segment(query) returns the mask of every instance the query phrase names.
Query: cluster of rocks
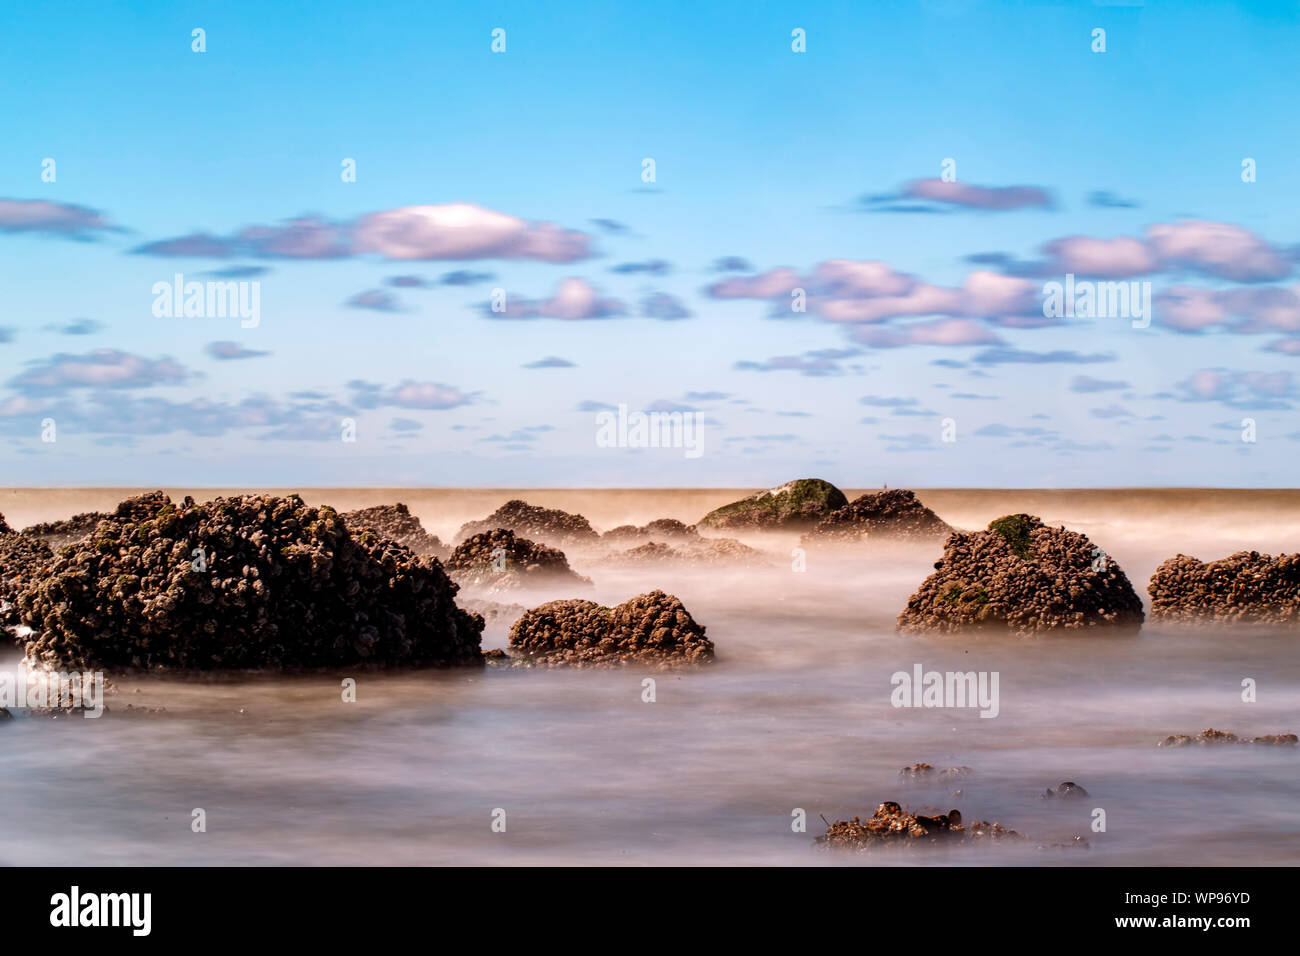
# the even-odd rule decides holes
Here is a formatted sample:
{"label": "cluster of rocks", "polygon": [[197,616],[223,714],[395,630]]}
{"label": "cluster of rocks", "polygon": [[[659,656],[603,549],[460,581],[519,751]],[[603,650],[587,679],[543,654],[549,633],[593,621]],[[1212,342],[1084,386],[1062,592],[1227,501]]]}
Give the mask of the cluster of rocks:
{"label": "cluster of rocks", "polygon": [[129,497],[120,502],[112,512],[88,512],[77,514],[70,518],[33,525],[22,530],[24,535],[42,540],[51,548],[56,550],[64,545],[87,538],[93,533],[101,521],[113,518],[144,520],[150,517],[161,508],[170,503],[170,498],[160,490]]}
{"label": "cluster of rocks", "polygon": [[1275,557],[1254,551],[1243,551],[1209,563],[1181,554],[1166,560],[1157,568],[1148,585],[1153,620],[1196,623],[1242,623],[1268,625],[1294,625],[1300,622],[1300,554],[1282,554]]}
{"label": "cluster of rocks", "polygon": [[953,533],[946,542],[943,555],[898,618],[899,629],[914,631],[944,631],[1001,629],[1027,633],[1071,629],[1107,628],[1136,630],[1145,618],[1141,601],[1120,566],[1093,545],[1085,535],[1044,525],[1039,518],[1019,513],[994,520],[985,531]]}
{"label": "cluster of rocks", "polygon": [[509,637],[510,649],[538,665],[584,667],[642,665],[665,667],[713,662],[714,646],[705,635],[705,627],[695,621],[677,597],[655,590],[638,596],[612,608],[581,600],[552,601],[529,611],[512,626]]}
{"label": "cluster of rocks", "polygon": [[782,530],[803,529],[815,524],[849,503],[841,490],[821,479],[799,479],[754,494],[711,511],[698,522],[700,528],[743,530]]}
{"label": "cluster of rocks", "polygon": [[330,507],[308,507],[299,496],[243,495],[197,503],[190,497],[176,505],[160,493],[124,503],[114,515],[100,519],[91,535],[60,549],[38,581],[30,582],[17,598],[21,621],[32,629],[24,647],[30,658],[55,668],[302,669],[356,665],[443,665],[480,663],[482,619],[455,606],[456,587],[435,558],[419,555],[369,529],[353,534],[340,514]]}
{"label": "cluster of rocks", "polygon": [[1233,733],[1209,728],[1196,735],[1170,735],[1159,742],[1157,746],[1168,747],[1175,747],[1195,745],[1201,746],[1227,744],[1252,744],[1278,746],[1293,746],[1300,742],[1300,738],[1295,734],[1279,734],[1254,737],[1240,737]]}
{"label": "cluster of rocks", "polygon": [[893,489],[863,495],[822,519],[802,540],[802,544],[851,543],[865,539],[899,541],[927,541],[948,536],[955,530],[921,502],[911,490]]}
{"label": "cluster of rocks", "polygon": [[431,555],[445,561],[452,551],[437,536],[427,532],[417,517],[410,514],[408,507],[403,502],[392,505],[381,505],[345,513],[341,516],[354,535],[368,529],[406,547],[416,554]]}
{"label": "cluster of rocks", "polygon": [[825,834],[817,842],[829,849],[866,850],[880,845],[930,843],[968,843],[1023,839],[1022,835],[997,823],[980,821],[966,826],[958,809],[931,816],[907,812],[896,802],[888,801],[879,805],[874,814],[864,822],[857,817],[850,821],[840,821],[829,824]]}
{"label": "cluster of rocks", "polygon": [[509,501],[483,520],[468,522],[461,527],[455,539],[458,543],[479,534],[505,528],[531,540],[555,546],[596,544],[599,540],[599,536],[585,517],[560,510],[530,505],[523,500],[515,499]]}
{"label": "cluster of rocks", "polygon": [[563,583],[590,586],[591,580],[572,571],[564,553],[557,549],[528,540],[507,529],[498,528],[471,536],[456,547],[446,562],[447,571],[461,586],[481,588],[494,591]]}

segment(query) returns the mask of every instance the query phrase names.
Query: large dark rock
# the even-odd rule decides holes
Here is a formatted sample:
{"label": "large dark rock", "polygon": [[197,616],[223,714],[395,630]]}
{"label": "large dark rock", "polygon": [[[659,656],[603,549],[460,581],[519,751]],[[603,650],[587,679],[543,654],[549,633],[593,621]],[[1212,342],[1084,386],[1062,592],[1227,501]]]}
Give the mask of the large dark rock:
{"label": "large dark rock", "polygon": [[170,504],[170,498],[160,490],[129,497],[120,502],[112,512],[89,512],[77,514],[68,519],[36,524],[23,529],[22,534],[42,540],[52,548],[56,550],[66,544],[83,540],[91,535],[101,521],[111,518],[120,518],[134,520],[144,520],[154,515],[159,509]]}
{"label": "large dark rock", "polygon": [[755,494],[711,511],[697,525],[704,528],[743,530],[783,530],[807,528],[848,504],[846,496],[835,486],[821,479],[799,479]]}
{"label": "large dark rock", "polygon": [[342,517],[354,535],[368,528],[418,554],[431,555],[445,561],[450,554],[451,549],[440,541],[438,537],[426,531],[417,517],[411,515],[406,504],[399,503],[392,505],[381,505],[345,513]]}
{"label": "large dark rock", "polygon": [[637,596],[611,609],[585,600],[552,601],[529,611],[512,626],[509,639],[511,650],[540,665],[577,667],[645,665],[664,667],[713,662],[714,646],[705,635],[705,628],[695,621],[676,597],[657,590]]}
{"label": "large dark rock", "polygon": [[533,506],[516,498],[503,505],[485,519],[464,524],[456,535],[456,542],[462,542],[475,535],[500,529],[506,529],[530,540],[558,546],[573,544],[594,544],[600,539],[585,517],[558,510]]}
{"label": "large dark rock", "polygon": [[12,628],[20,623],[17,601],[18,594],[27,586],[28,582],[39,579],[46,571],[53,558],[53,553],[43,540],[14,532],[0,514],[0,628]]}
{"label": "large dark rock", "polygon": [[863,495],[824,518],[803,539],[804,544],[850,543],[864,539],[903,541],[927,541],[945,537],[955,530],[920,501],[911,490],[893,489]]}
{"label": "large dark rock", "polygon": [[1206,563],[1192,557],[1180,554],[1163,562],[1156,570],[1148,585],[1153,620],[1199,623],[1237,623],[1294,626],[1300,623],[1300,554],[1281,554],[1276,557],[1253,551],[1242,551],[1222,559]]}
{"label": "large dark rock", "polygon": [[1084,534],[1046,526],[1037,517],[1021,514],[995,519],[985,531],[952,534],[946,542],[943,556],[897,619],[900,629],[916,631],[1000,630],[1035,632],[1100,628],[1137,630],[1144,618],[1142,603],[1120,566],[1093,545]]}
{"label": "large dark rock", "polygon": [[557,549],[528,540],[507,529],[493,529],[473,536],[456,547],[446,562],[447,571],[461,586],[505,590],[523,587],[568,584],[591,585],[591,580],[571,570],[564,552]]}
{"label": "large dark rock", "polygon": [[287,669],[396,664],[415,665],[480,664],[481,619],[455,606],[456,587],[435,559],[418,555],[370,530],[352,535],[342,517],[331,507],[308,507],[300,497],[261,494],[164,505],[102,519],[91,537],[61,549],[46,574],[19,594],[22,621],[34,630],[25,647],[29,656],[57,668]]}

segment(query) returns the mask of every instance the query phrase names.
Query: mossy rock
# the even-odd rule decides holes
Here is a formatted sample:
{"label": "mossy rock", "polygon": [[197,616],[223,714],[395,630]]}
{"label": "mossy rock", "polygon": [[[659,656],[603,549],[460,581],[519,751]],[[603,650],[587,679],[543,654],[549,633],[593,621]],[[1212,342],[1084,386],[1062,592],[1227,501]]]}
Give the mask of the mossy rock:
{"label": "mossy rock", "polygon": [[799,479],[758,493],[716,509],[702,518],[698,524],[702,527],[722,529],[780,529],[812,525],[849,503],[842,491],[829,482],[819,479]]}
{"label": "mossy rock", "polygon": [[1031,516],[1023,513],[1003,516],[990,522],[987,529],[1000,535],[1008,544],[1013,552],[1022,559],[1028,559],[1032,553],[1032,534],[1035,528],[1042,526],[1041,522]]}

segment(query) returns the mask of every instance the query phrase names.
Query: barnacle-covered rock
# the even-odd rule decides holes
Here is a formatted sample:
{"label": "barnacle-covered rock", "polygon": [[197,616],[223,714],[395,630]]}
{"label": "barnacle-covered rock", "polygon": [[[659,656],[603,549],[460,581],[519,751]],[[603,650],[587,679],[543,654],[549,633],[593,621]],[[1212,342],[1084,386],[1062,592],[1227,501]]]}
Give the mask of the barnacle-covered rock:
{"label": "barnacle-covered rock", "polygon": [[45,574],[19,594],[20,617],[34,632],[24,646],[29,657],[59,668],[293,669],[364,665],[428,665],[479,664],[482,619],[455,606],[456,587],[435,559],[420,556],[370,530],[353,535],[334,508],[307,506],[300,497],[257,494],[153,506],[100,520],[92,536],[61,549]]}
{"label": "barnacle-covered rock", "polygon": [[1208,728],[1196,735],[1170,735],[1159,742],[1158,746],[1166,747],[1199,746],[1233,744],[1254,744],[1270,746],[1293,746],[1300,743],[1300,738],[1295,734],[1278,734],[1253,737],[1240,737],[1235,733]]}
{"label": "barnacle-covered rock", "polygon": [[89,512],[77,514],[70,518],[33,525],[22,530],[24,535],[40,539],[55,550],[66,544],[87,538],[94,532],[100,522],[106,519],[117,518],[132,520],[146,520],[162,508],[171,505],[171,499],[160,490],[129,497],[120,502],[112,512]]}
{"label": "barnacle-covered rock", "polygon": [[441,542],[437,536],[427,532],[418,518],[412,515],[406,504],[399,503],[392,505],[381,505],[343,513],[343,519],[354,534],[368,528],[391,540],[403,545],[416,554],[431,555],[445,561],[450,554],[450,548]]}
{"label": "barnacle-covered rock", "polygon": [[942,559],[934,563],[935,571],[921,585],[897,620],[900,629],[915,631],[941,631],[1007,629],[1018,632],[1042,632],[1102,628],[1137,630],[1144,618],[1141,601],[1118,563],[1094,546],[1084,534],[1046,526],[1037,517],[1021,514],[995,519],[985,531],[952,534],[946,542]]}
{"label": "barnacle-covered rock", "polygon": [[636,547],[614,553],[605,559],[611,564],[636,566],[678,563],[701,566],[766,567],[770,564],[762,552],[731,538],[711,538],[698,537],[679,540],[677,547],[660,541],[650,541]]}
{"label": "barnacle-covered rock", "polygon": [[830,483],[820,479],[798,479],[782,485],[762,491],[711,511],[700,520],[698,527],[716,529],[785,530],[809,527],[849,503],[842,491]]}
{"label": "barnacle-covered rock", "polygon": [[455,541],[462,542],[473,536],[498,529],[506,529],[530,540],[557,546],[576,544],[587,545],[597,543],[600,538],[585,517],[558,510],[529,505],[524,500],[514,499],[503,505],[485,519],[464,524],[457,534]]}
{"label": "barnacle-covered rock", "polygon": [[591,580],[571,570],[564,552],[557,549],[528,540],[507,529],[500,528],[476,534],[456,547],[446,562],[447,571],[461,586],[484,588],[496,591],[525,587],[564,584],[591,585]]}
{"label": "barnacle-covered rock", "polygon": [[803,544],[850,543],[864,539],[902,541],[928,541],[945,537],[955,530],[920,501],[911,490],[893,489],[863,495],[825,517],[802,539]]}
{"label": "barnacle-covered rock", "polygon": [[585,600],[552,601],[533,609],[516,621],[509,634],[510,649],[540,665],[577,667],[640,665],[667,667],[683,664],[710,663],[714,657],[714,645],[705,635],[705,628],[694,620],[678,598],[658,590],[637,596],[611,609]]}
{"label": "barnacle-covered rock", "polygon": [[620,525],[601,534],[602,541],[612,543],[644,542],[650,540],[662,541],[697,540],[700,536],[695,525],[688,525],[676,519],[663,518],[654,520],[643,526],[629,525]]}
{"label": "barnacle-covered rock", "polygon": [[997,823],[977,822],[966,826],[958,809],[930,816],[905,811],[898,802],[888,801],[879,805],[874,814],[864,821],[857,817],[850,821],[839,821],[829,825],[825,835],[816,841],[826,848],[837,850],[866,850],[877,846],[893,844],[958,843],[1024,839],[1020,834]]}
{"label": "barnacle-covered rock", "polygon": [[53,559],[53,553],[43,540],[14,532],[0,514],[0,628],[11,628],[20,623],[17,605],[17,595],[31,581],[39,579]]}
{"label": "barnacle-covered rock", "polygon": [[1155,571],[1148,585],[1153,620],[1214,624],[1237,623],[1293,627],[1300,623],[1300,554],[1281,554],[1275,557],[1254,551],[1242,551],[1209,563],[1181,554],[1165,560]]}

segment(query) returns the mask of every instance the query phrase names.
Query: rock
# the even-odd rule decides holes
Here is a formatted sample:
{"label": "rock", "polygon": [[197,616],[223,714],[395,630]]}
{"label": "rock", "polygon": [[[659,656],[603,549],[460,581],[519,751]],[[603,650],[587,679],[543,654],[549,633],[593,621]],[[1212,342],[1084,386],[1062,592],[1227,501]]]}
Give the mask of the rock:
{"label": "rock", "polygon": [[597,543],[600,538],[585,517],[558,510],[532,506],[521,500],[516,499],[507,502],[484,520],[463,524],[456,537],[458,543],[478,534],[499,529],[507,529],[530,540],[556,546]]}
{"label": "rock", "polygon": [[14,532],[0,515],[0,603],[0,628],[13,628],[21,623],[17,606],[17,596],[30,581],[37,580],[44,575],[53,559],[53,553],[43,540]]}
{"label": "rock", "polygon": [[[918,763],[900,770],[900,775],[911,779],[928,779],[936,773],[936,768],[927,763]],[[961,766],[947,767],[937,771],[939,776],[946,777],[965,776],[972,772],[971,767]]]}
{"label": "rock", "polygon": [[960,811],[955,810],[931,816],[909,813],[896,802],[888,801],[881,804],[869,819],[862,821],[857,816],[851,821],[840,821],[829,825],[825,835],[816,842],[830,849],[866,850],[876,846],[899,843],[908,844],[947,842],[956,843],[1023,838],[1020,834],[997,823],[977,822],[965,827]]}
{"label": "rock", "polygon": [[461,596],[457,598],[457,605],[470,613],[477,614],[484,619],[485,627],[492,627],[511,624],[526,612],[527,608],[520,604],[508,603],[501,603],[480,598],[468,598]]}
{"label": "rock", "polygon": [[21,617],[34,631],[24,647],[29,657],[57,669],[301,669],[348,666],[481,664],[479,645],[483,619],[455,607],[456,587],[436,559],[418,555],[370,530],[352,535],[342,517],[330,507],[307,507],[300,497],[262,494],[160,505],[146,518],[119,515],[100,521],[92,537],[61,549],[45,575],[18,595]]}
{"label": "rock", "polygon": [[1056,789],[1047,788],[1042,796],[1046,799],[1059,797],[1068,798],[1083,798],[1089,795],[1086,789],[1072,782],[1067,781],[1060,784]]}
{"label": "rock", "polygon": [[679,520],[666,518],[653,520],[644,526],[622,525],[605,532],[601,537],[602,541],[613,543],[649,540],[669,541],[682,540],[698,540],[699,536],[696,526],[685,524]]}
{"label": "rock", "polygon": [[342,516],[352,533],[356,534],[368,528],[397,543],[403,545],[416,554],[431,555],[445,561],[451,553],[451,549],[440,541],[438,537],[427,532],[417,517],[411,515],[406,504],[398,503],[394,505],[381,505],[345,513]]}
{"label": "rock", "polygon": [[160,490],[126,498],[120,502],[113,512],[88,512],[75,515],[70,519],[38,524],[24,529],[22,534],[43,540],[50,548],[56,550],[66,544],[85,539],[93,533],[101,521],[114,518],[137,520],[146,520],[163,507],[171,504],[170,498]]}
{"label": "rock", "polygon": [[637,547],[612,554],[605,559],[608,563],[628,565],[650,565],[668,563],[679,563],[710,566],[730,565],[755,568],[769,566],[769,562],[760,551],[731,538],[708,538],[698,537],[693,539],[683,539],[678,547],[659,542],[648,542]]}
{"label": "rock", "polygon": [[867,538],[900,541],[927,541],[948,536],[955,530],[923,504],[911,490],[894,489],[863,495],[822,519],[802,540],[802,544],[851,543]]}
{"label": "rock", "polygon": [[1293,746],[1300,742],[1296,734],[1282,734],[1268,735],[1252,738],[1242,738],[1233,733],[1209,728],[1194,736],[1180,734],[1168,736],[1157,744],[1163,747],[1177,747],[1193,745],[1252,744],[1271,746]]}
{"label": "rock", "polygon": [[461,586],[483,588],[495,591],[534,586],[548,586],[556,584],[576,584],[590,586],[591,580],[572,571],[563,552],[517,536],[508,529],[493,529],[473,536],[456,547],[446,562],[447,571]]}
{"label": "rock", "polygon": [[1148,585],[1153,620],[1211,624],[1234,623],[1295,626],[1300,623],[1300,554],[1282,554],[1275,557],[1254,551],[1243,551],[1209,563],[1181,554],[1166,560],[1157,568]]}
{"label": "rock", "polygon": [[695,621],[676,597],[657,590],[637,596],[611,609],[585,600],[552,601],[529,611],[512,626],[509,638],[510,649],[541,665],[580,667],[642,665],[669,667],[681,664],[711,663],[714,658],[714,646],[705,636],[705,628]]}
{"label": "rock", "polygon": [[1044,525],[1039,518],[1021,514],[994,520],[986,531],[953,533],[945,544],[943,558],[935,563],[935,572],[925,580],[898,618],[898,628],[907,631],[943,631],[1002,629],[1025,633],[1100,628],[1136,631],[1144,619],[1141,601],[1118,564],[1094,547],[1085,535]]}
{"label": "rock", "polygon": [[846,496],[835,486],[821,479],[798,479],[715,509],[702,518],[698,524],[701,528],[759,530],[788,530],[812,525],[848,504]]}

